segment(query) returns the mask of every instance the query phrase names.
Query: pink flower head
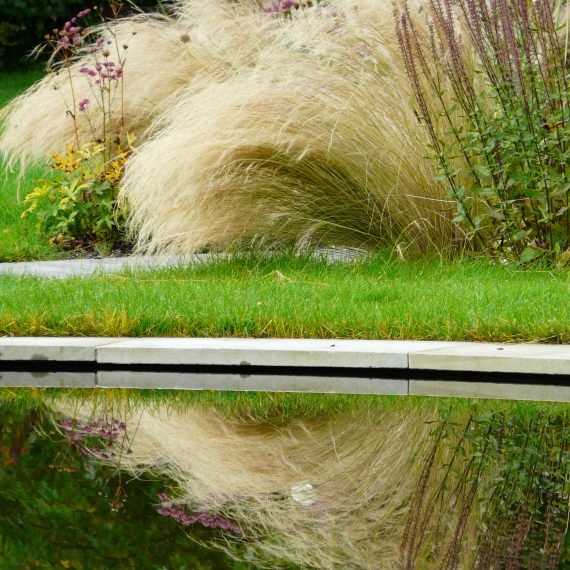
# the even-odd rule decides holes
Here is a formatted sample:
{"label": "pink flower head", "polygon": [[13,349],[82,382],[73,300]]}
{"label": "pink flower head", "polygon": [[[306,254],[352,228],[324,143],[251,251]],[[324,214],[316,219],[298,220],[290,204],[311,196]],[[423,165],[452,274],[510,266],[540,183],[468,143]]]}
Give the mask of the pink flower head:
{"label": "pink flower head", "polygon": [[89,103],[89,99],[86,98],[79,102],[79,103],[78,107],[80,112],[85,112],[87,107]]}
{"label": "pink flower head", "polygon": [[78,13],[76,17],[78,18],[82,18],[90,14],[92,10],[90,8],[86,8]]}

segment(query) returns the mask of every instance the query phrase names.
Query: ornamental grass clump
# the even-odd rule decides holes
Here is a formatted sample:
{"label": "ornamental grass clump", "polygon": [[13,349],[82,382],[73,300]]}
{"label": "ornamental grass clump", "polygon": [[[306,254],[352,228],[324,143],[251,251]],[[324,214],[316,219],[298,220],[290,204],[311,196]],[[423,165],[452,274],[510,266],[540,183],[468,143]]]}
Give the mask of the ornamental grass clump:
{"label": "ornamental grass clump", "polygon": [[191,251],[208,244],[296,242],[301,245],[319,243],[373,248],[386,247],[417,252],[439,251],[461,242],[462,236],[450,219],[451,205],[431,163],[426,158],[426,137],[418,123],[410,103],[412,94],[405,78],[391,24],[389,7],[373,2],[342,1],[292,12],[286,18],[274,13],[242,15],[249,27],[237,31],[235,38],[248,38],[253,30],[252,44],[265,48],[252,52],[244,45],[246,66],[232,59],[233,71],[229,76],[216,75],[197,90],[194,84],[179,93],[178,101],[160,118],[127,167],[122,195],[131,211],[131,224],[141,249],[151,252]]}
{"label": "ornamental grass clump", "polygon": [[[110,99],[108,115],[96,108],[91,90],[96,79],[89,43],[77,52],[64,73],[49,77],[6,109],[6,126],[0,146],[13,160],[37,160],[83,140],[90,141],[94,132],[136,134],[136,152],[126,162],[120,197],[129,214],[129,229],[140,252],[186,253],[215,243],[223,246],[294,243],[302,247],[320,244],[396,249],[400,255],[463,249],[466,234],[452,219],[453,202],[446,195],[434,164],[428,158],[428,139],[414,113],[412,89],[408,83],[391,20],[391,6],[371,0],[285,3],[180,0],[173,7],[172,16],[134,16],[114,22],[110,58],[118,65],[122,43],[128,44],[127,62],[120,77],[121,95]],[[72,91],[81,110],[62,122]],[[123,117],[105,128],[105,116]],[[92,37],[109,37],[103,28]]]}
{"label": "ornamental grass clump", "polygon": [[505,258],[525,262],[546,256],[566,263],[570,257],[569,163],[570,157],[570,109],[568,33],[568,8],[565,2],[544,0],[491,1],[487,0],[430,0],[421,17],[404,2],[396,2],[395,15],[399,43],[416,100],[418,119],[429,134],[432,154],[439,166],[439,177],[446,182],[457,209],[456,219],[482,248],[500,253]]}

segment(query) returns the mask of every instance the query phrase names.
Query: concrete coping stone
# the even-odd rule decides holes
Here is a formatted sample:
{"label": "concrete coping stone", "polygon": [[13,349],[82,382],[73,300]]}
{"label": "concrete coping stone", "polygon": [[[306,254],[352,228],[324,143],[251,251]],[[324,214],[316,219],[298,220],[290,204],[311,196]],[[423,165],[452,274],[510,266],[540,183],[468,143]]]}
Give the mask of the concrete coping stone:
{"label": "concrete coping stone", "polygon": [[0,361],[69,361],[127,365],[198,365],[363,368],[386,368],[420,370],[556,375],[570,375],[570,345],[510,344],[433,341],[348,340],[308,339],[194,338],[114,338],[92,337],[0,337]]}
{"label": "concrete coping stone", "polygon": [[[570,346],[444,342],[300,339],[171,338],[0,337],[0,387],[19,386],[43,386],[108,388],[113,387],[195,390],[247,390],[409,395],[414,396],[469,397],[570,401],[570,387],[560,385],[557,375],[570,375]],[[213,366],[238,367],[242,366],[277,367],[292,371],[273,376],[260,370],[260,374],[244,374],[226,370],[223,374],[183,372],[185,366]],[[522,373],[526,379],[518,383],[479,381],[472,373]],[[44,372],[47,368],[37,367],[42,361],[88,363],[86,371]],[[412,371],[433,371],[448,372],[449,380],[413,379]],[[394,379],[374,377],[371,370],[384,369],[400,370]],[[344,378],[341,372],[327,378],[325,368],[363,370]],[[28,370],[21,363],[15,371],[2,370],[2,361],[35,363]],[[553,377],[552,386],[547,381],[532,385],[527,380],[533,373]],[[299,376],[301,367],[315,367],[323,369],[322,376]],[[150,371],[158,365],[181,367],[181,372]],[[472,379],[467,382],[462,373],[470,373]],[[128,371],[128,365],[137,366],[137,371]],[[409,380],[401,373],[410,369]]]}
{"label": "concrete coping stone", "polygon": [[449,343],[439,343],[415,341],[332,340],[298,339],[194,338],[145,338],[120,341],[97,348],[97,361],[103,363],[130,364],[196,365],[308,367],[360,368],[408,368],[408,356],[411,351],[432,349],[454,346]]}

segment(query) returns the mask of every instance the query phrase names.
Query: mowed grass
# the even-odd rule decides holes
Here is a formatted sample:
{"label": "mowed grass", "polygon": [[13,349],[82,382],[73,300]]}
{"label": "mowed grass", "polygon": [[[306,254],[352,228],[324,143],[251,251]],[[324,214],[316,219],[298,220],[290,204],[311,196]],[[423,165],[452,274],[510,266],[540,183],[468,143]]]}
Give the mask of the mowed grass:
{"label": "mowed grass", "polygon": [[113,336],[353,338],[570,343],[570,272],[566,270],[519,269],[492,263],[485,259],[444,262],[438,260],[392,261],[386,254],[361,262],[331,264],[321,260],[283,255],[270,258],[250,255],[235,257],[189,268],[60,280],[0,276],[0,335],[80,335]]}
{"label": "mowed grass", "polygon": [[[17,172],[6,171],[5,162],[0,154],[0,262],[23,261],[37,259],[53,259],[63,256],[56,248],[48,244],[46,239],[40,235],[35,217],[31,216],[21,219],[24,209],[22,201],[33,188],[36,180],[42,176],[44,170],[40,167],[32,168],[26,172],[24,176],[20,177]],[[26,71],[0,74],[0,107],[4,106],[9,101],[43,76],[41,71]]]}

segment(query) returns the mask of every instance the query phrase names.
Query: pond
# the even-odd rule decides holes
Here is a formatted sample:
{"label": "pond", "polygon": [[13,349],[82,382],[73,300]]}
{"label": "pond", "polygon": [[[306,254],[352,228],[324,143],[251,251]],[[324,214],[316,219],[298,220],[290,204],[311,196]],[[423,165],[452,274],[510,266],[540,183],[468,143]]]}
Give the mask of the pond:
{"label": "pond", "polygon": [[104,397],[93,391],[29,390],[21,397],[5,390],[0,402],[0,568],[154,568],[161,569],[354,568],[564,568],[570,563],[567,526],[570,490],[569,411],[564,405],[370,396],[270,395],[239,397],[231,393],[190,398],[110,390]]}

